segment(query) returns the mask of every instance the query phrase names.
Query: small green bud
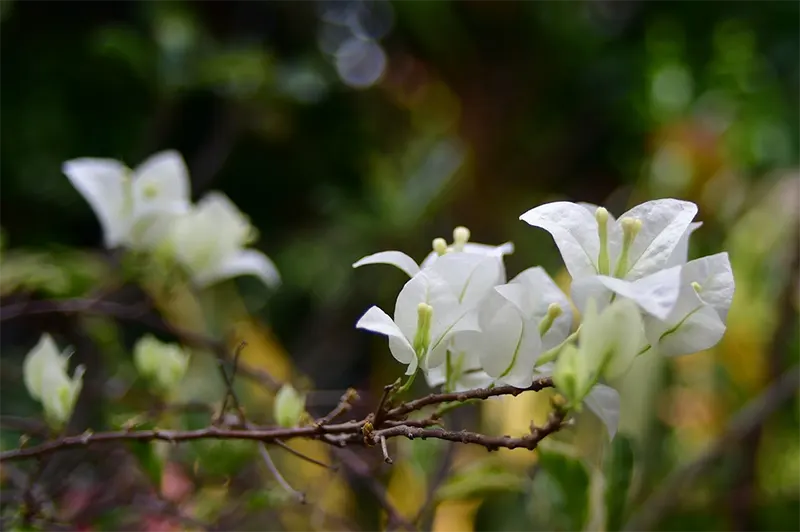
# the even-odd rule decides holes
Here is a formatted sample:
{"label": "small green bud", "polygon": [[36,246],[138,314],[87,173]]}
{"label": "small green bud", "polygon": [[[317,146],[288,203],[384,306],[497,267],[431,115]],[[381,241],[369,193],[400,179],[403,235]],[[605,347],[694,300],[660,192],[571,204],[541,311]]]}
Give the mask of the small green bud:
{"label": "small green bud", "polygon": [[273,412],[276,422],[283,427],[293,427],[298,425],[305,412],[305,396],[300,394],[290,383],[284,384],[276,395],[273,407]]}
{"label": "small green bud", "polygon": [[559,391],[568,399],[571,408],[579,409],[581,403],[588,392],[591,386],[586,362],[581,355],[579,348],[571,344],[567,344],[561,351],[558,357],[553,375],[553,381]]}
{"label": "small green bud", "polygon": [[447,244],[444,238],[439,237],[434,239],[432,243],[432,247],[436,254],[440,256],[444,255],[447,251]]}
{"label": "small green bud", "polygon": [[695,290],[696,293],[700,293],[702,290],[702,286],[697,282],[695,281],[691,283],[691,287]]}
{"label": "small green bud", "polygon": [[189,362],[189,355],[178,344],[170,344],[161,342],[152,335],[148,334],[139,339],[134,348],[133,358],[134,364],[138,372],[151,383],[155,391],[161,394],[168,394],[179,384],[186,372]]}

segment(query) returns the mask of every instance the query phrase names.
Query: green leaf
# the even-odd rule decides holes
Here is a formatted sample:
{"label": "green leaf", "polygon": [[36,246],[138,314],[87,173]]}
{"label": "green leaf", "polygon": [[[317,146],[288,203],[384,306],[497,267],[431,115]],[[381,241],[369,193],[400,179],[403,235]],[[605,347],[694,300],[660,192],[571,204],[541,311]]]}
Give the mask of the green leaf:
{"label": "green leaf", "polygon": [[612,442],[604,464],[604,470],[606,483],[605,490],[605,497],[607,512],[607,518],[606,529],[610,531],[619,530],[623,524],[627,499],[633,472],[634,454],[631,440],[623,435],[618,434]]}

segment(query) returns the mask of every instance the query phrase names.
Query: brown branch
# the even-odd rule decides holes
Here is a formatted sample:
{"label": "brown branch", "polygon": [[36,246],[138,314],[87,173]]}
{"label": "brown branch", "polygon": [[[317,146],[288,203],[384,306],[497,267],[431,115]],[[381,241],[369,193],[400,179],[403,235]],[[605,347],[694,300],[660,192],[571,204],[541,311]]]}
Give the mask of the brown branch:
{"label": "brown branch", "polygon": [[389,410],[386,414],[386,419],[395,419],[428,406],[450,402],[463,402],[474,399],[482,400],[492,397],[506,395],[516,396],[526,391],[540,391],[544,389],[553,387],[552,378],[538,378],[527,388],[518,388],[507,385],[490,388],[478,389],[460,392],[432,394],[422,398],[410,401],[393,409]]}

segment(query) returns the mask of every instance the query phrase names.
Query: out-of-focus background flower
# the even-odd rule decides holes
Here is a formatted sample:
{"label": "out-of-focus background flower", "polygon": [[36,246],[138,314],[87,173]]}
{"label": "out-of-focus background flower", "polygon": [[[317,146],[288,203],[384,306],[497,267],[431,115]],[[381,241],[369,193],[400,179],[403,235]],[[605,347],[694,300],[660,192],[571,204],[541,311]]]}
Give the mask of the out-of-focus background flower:
{"label": "out-of-focus background flower", "polygon": [[[598,504],[595,477],[558,457],[519,450],[487,454],[482,448],[393,441],[394,466],[385,465],[373,449],[356,453],[367,473],[331,472],[277,450],[274,457],[290,482],[314,503],[308,507],[289,502],[249,445],[226,442],[76,455],[49,465],[42,474],[45,496],[58,520],[88,529],[195,529],[194,520],[239,530],[376,529],[385,523],[375,482],[402,515],[413,518],[438,486],[422,520],[435,530],[576,529],[606,507],[606,528],[614,529],[725,433],[735,414],[798,361],[799,66],[800,10],[796,2],[507,2],[383,1],[273,2],[0,2],[2,75],[0,83],[2,298],[10,303],[26,297],[88,297],[119,282],[120,272],[103,249],[96,216],[60,171],[63,160],[84,156],[117,158],[133,166],[160,149],[177,149],[187,158],[195,200],[211,189],[225,191],[260,231],[257,246],[275,260],[284,281],[274,292],[248,277],[216,287],[199,301],[176,294],[159,309],[177,324],[216,333],[231,325],[248,344],[241,361],[309,391],[309,409],[317,416],[332,408],[349,385],[371,399],[401,372],[383,340],[354,329],[355,321],[371,303],[390,310],[404,275],[388,267],[350,268],[357,258],[383,249],[400,249],[421,260],[433,239],[465,224],[476,242],[517,245],[507,264],[510,277],[532,265],[542,264],[566,289],[569,280],[550,236],[517,220],[522,212],[542,202],[565,199],[603,204],[616,214],[648,198],[676,197],[697,202],[703,227],[692,236],[691,257],[728,250],[738,285],[724,340],[713,350],[671,360],[641,357],[622,389],[621,434],[599,459],[606,486],[622,478],[619,506]],[[732,439],[724,451],[670,496],[670,509],[658,512],[650,526],[665,530],[784,530],[798,527],[800,477],[797,400],[790,401],[744,438]],[[10,321],[2,326],[2,415],[37,416],[38,411],[20,383],[21,359],[45,329],[76,349],[75,356],[89,367],[77,425],[109,427],[153,403],[132,369],[131,348],[147,328],[98,316],[42,316]],[[529,394],[460,411],[459,422],[493,434],[520,433],[547,410],[546,396]],[[185,382],[184,398],[212,402],[222,397],[211,357],[199,352]],[[239,379],[249,411],[269,422],[271,395]],[[2,466],[3,492],[13,494],[15,475],[28,470]],[[582,437],[590,448],[603,432],[587,418]],[[191,426],[208,418],[174,414],[161,422]],[[18,446],[20,431],[2,430],[2,448]],[[304,452],[330,461],[322,445],[300,444]],[[138,297],[125,287],[116,296],[129,303]],[[442,463],[455,475],[441,483]]]}

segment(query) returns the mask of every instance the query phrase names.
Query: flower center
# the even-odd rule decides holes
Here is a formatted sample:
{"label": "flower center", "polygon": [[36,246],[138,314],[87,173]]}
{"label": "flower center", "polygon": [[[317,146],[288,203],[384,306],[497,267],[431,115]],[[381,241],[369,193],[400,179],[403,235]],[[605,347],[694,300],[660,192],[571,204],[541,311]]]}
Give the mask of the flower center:
{"label": "flower center", "polygon": [[414,339],[413,346],[418,358],[421,359],[427,351],[428,346],[431,338],[431,326],[433,311],[433,307],[424,302],[418,304],[418,315],[416,335]]}
{"label": "flower center", "polygon": [[598,259],[598,273],[602,275],[608,275],[610,271],[610,265],[608,249],[607,227],[609,215],[608,211],[602,207],[598,207],[595,214],[595,217],[598,224],[598,233],[600,244],[600,249]]}
{"label": "flower center", "polygon": [[629,270],[628,265],[630,249],[634,240],[640,231],[642,226],[642,220],[635,218],[626,218],[620,221],[623,232],[623,247],[613,276],[622,279]]}

